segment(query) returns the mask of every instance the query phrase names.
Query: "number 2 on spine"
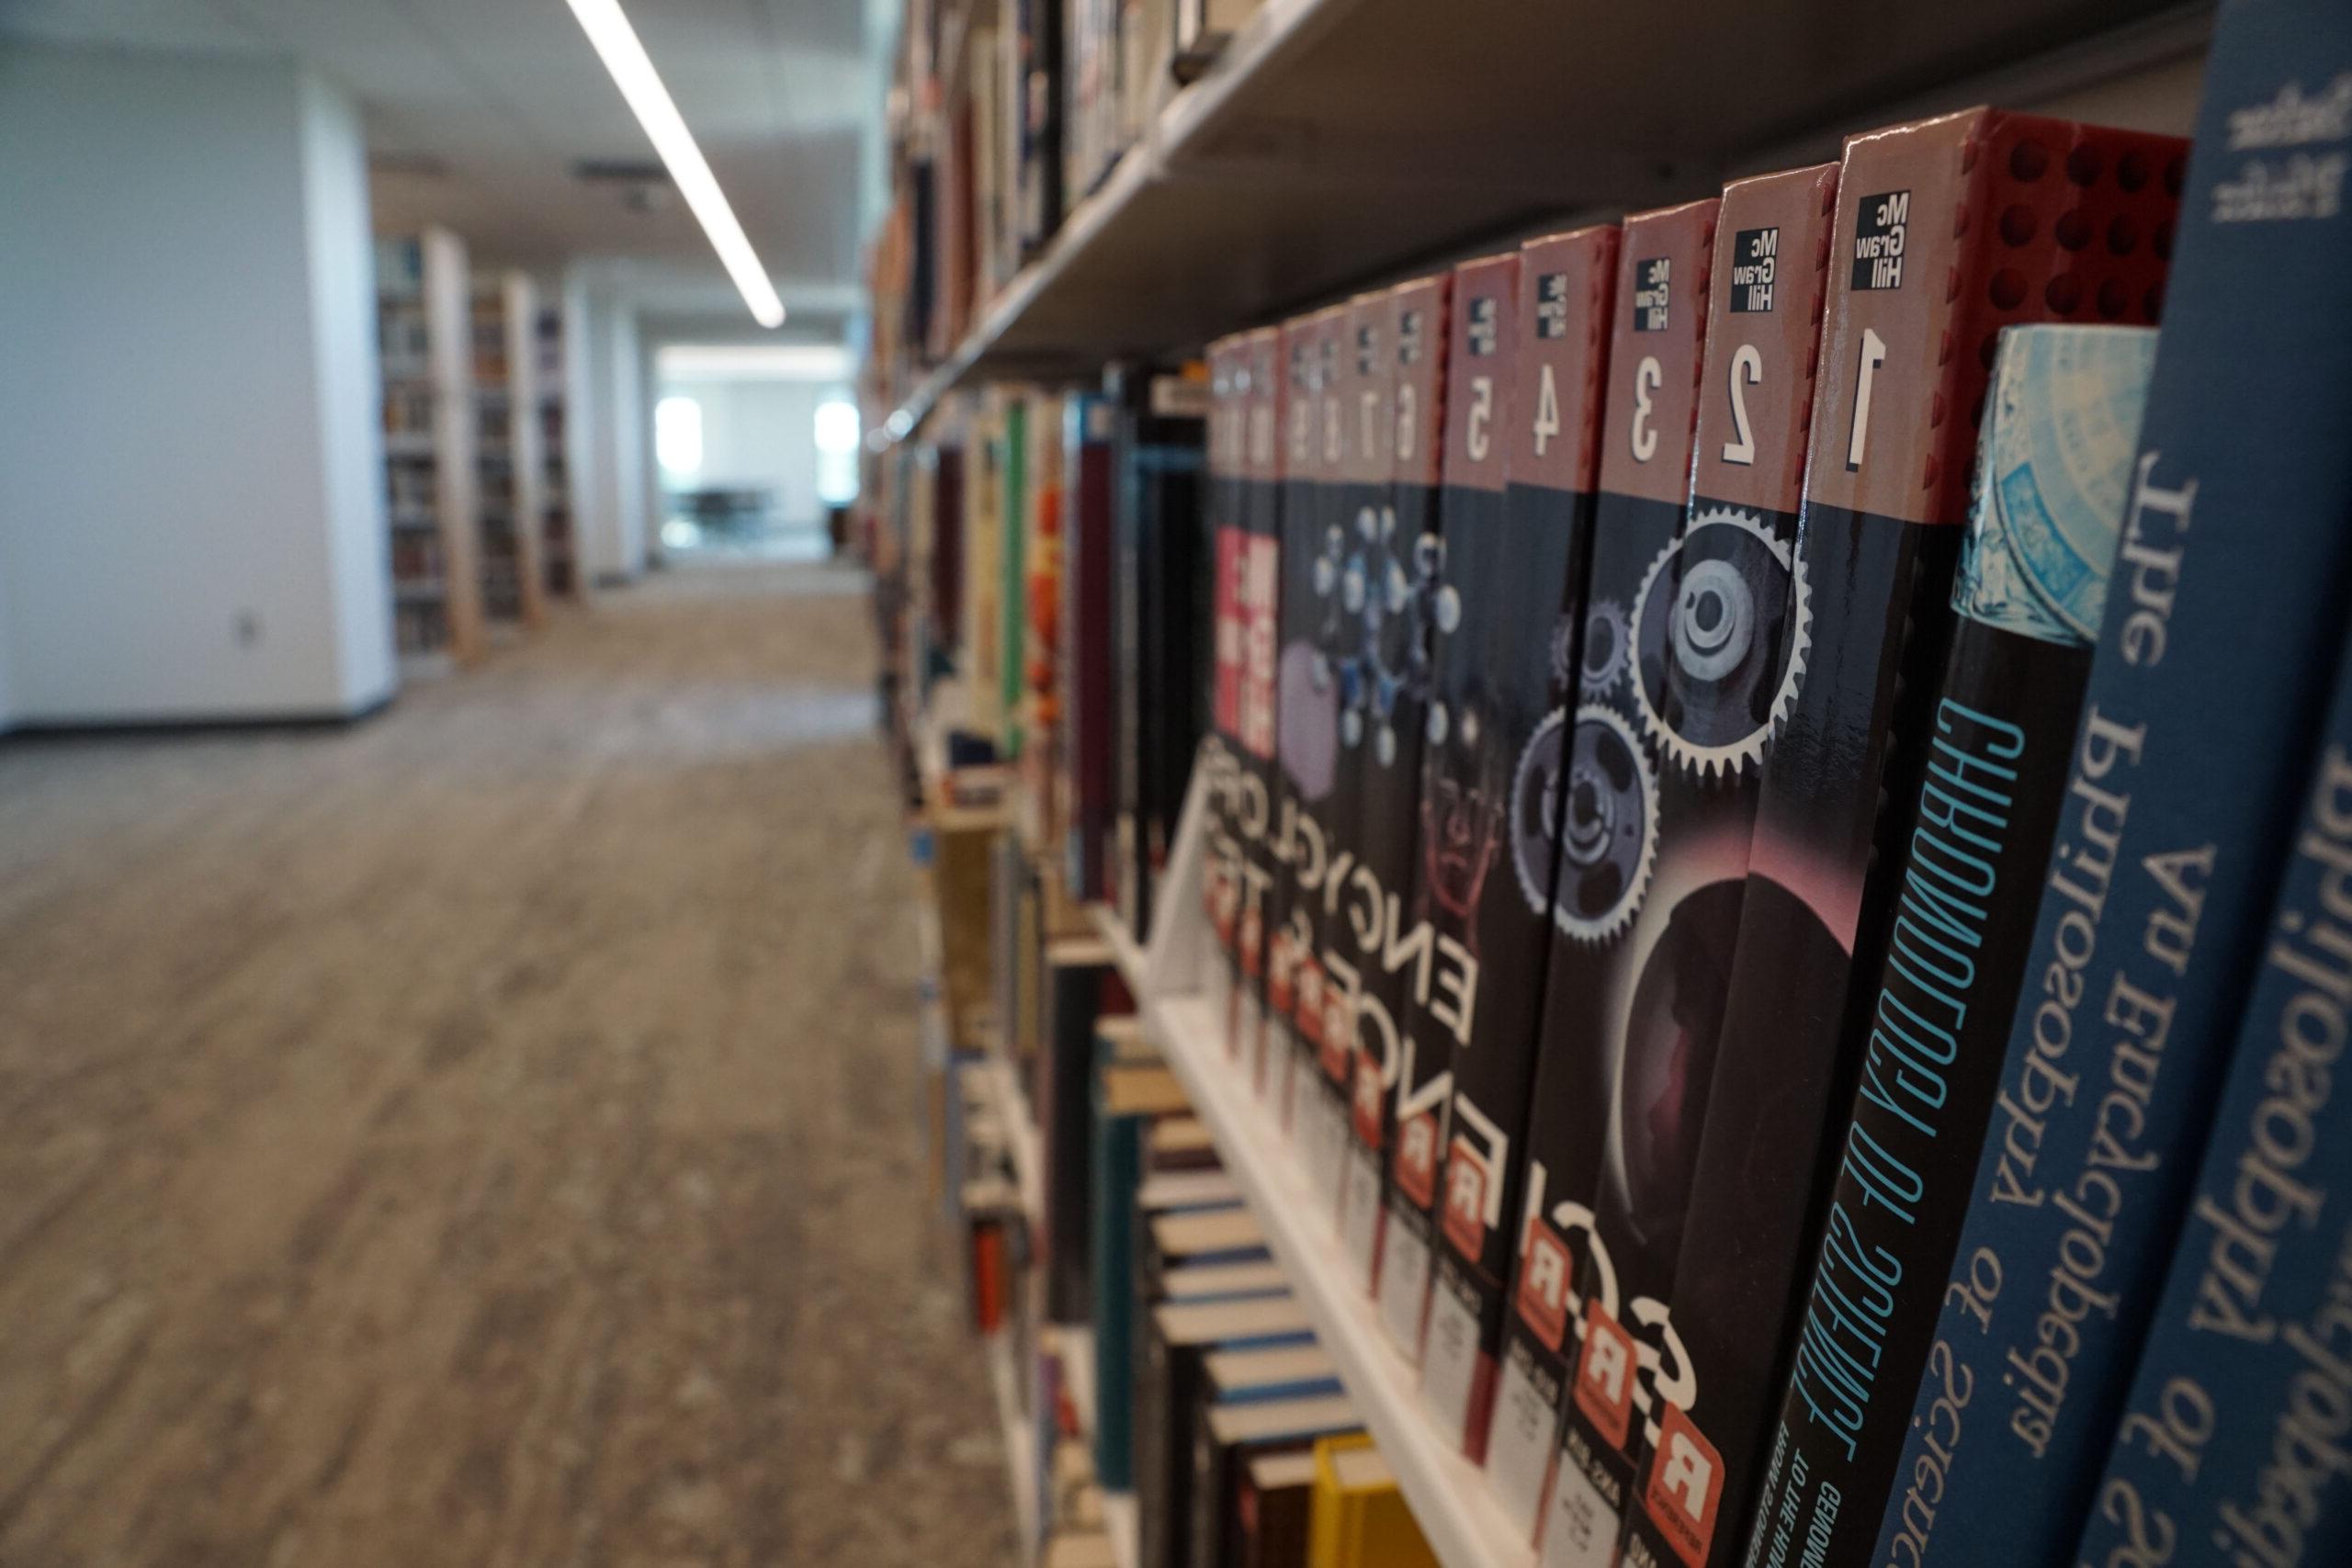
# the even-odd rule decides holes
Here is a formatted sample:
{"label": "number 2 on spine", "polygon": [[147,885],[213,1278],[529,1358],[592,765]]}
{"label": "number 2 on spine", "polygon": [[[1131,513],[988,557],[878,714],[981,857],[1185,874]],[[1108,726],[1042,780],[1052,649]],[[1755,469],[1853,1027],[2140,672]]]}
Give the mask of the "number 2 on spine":
{"label": "number 2 on spine", "polygon": [[1632,454],[1635,460],[1645,463],[1651,460],[1657,450],[1659,434],[1650,423],[1654,410],[1653,394],[1662,387],[1662,367],[1657,356],[1645,356],[1638,364],[1634,377],[1635,403],[1630,435]]}
{"label": "number 2 on spine", "polygon": [[1465,442],[1468,457],[1474,461],[1483,461],[1487,457],[1490,445],[1490,426],[1493,399],[1493,382],[1490,377],[1481,376],[1472,378],[1472,396],[1465,430]]}
{"label": "number 2 on spine", "polygon": [[1722,459],[1729,464],[1752,465],[1755,459],[1755,446],[1744,395],[1743,387],[1760,385],[1762,378],[1762,358],[1759,350],[1751,343],[1738,345],[1728,367],[1728,391],[1735,434],[1722,446]]}
{"label": "number 2 on spine", "polygon": [[1859,469],[1864,457],[1868,438],[1871,399],[1876,370],[1886,361],[1887,345],[1875,331],[1866,327],[1861,337],[1858,379],[1846,468],[1849,471]]}

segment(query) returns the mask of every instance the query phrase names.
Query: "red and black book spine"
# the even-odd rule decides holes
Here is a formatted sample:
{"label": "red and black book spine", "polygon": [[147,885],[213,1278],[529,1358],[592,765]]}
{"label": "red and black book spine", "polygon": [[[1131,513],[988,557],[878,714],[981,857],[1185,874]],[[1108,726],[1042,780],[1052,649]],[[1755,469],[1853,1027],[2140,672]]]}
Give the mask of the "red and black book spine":
{"label": "red and black book spine", "polygon": [[1286,718],[1284,735],[1298,806],[1294,815],[1293,903],[1283,927],[1295,965],[1290,1022],[1293,1044],[1293,1114],[1311,1182],[1329,1216],[1336,1223],[1346,1107],[1344,1034],[1325,1028],[1330,1022],[1317,927],[1327,886],[1335,868],[1340,818],[1349,795],[1343,754],[1341,694],[1334,673],[1340,636],[1336,563],[1345,529],[1346,403],[1351,366],[1342,348],[1349,334],[1350,308],[1335,305],[1316,313],[1309,371],[1313,411],[1308,432],[1313,511],[1303,534],[1302,554],[1285,579],[1304,581],[1307,607],[1295,641],[1285,637],[1283,700],[1296,703],[1295,726]]}
{"label": "red and black book spine", "polygon": [[1229,822],[1237,763],[1241,641],[1237,604],[1238,577],[1244,553],[1238,445],[1234,438],[1243,422],[1235,368],[1241,346],[1238,335],[1209,344],[1205,354],[1211,392],[1206,443],[1208,525],[1211,538],[1211,651],[1209,662],[1208,726],[1200,757],[1205,812],[1202,886],[1203,909],[1217,946],[1213,978],[1228,1001],[1237,976],[1234,960],[1238,845]]}
{"label": "red and black book spine", "polygon": [[[1419,854],[1424,741],[1437,670],[1438,605],[1443,562],[1441,504],[1451,276],[1443,274],[1399,285],[1389,294],[1390,412],[1387,495],[1404,576],[1384,608],[1376,707],[1385,729],[1375,739],[1365,793],[1357,876],[1367,921],[1353,924],[1358,971],[1356,1080],[1351,1112],[1351,1189],[1344,1215],[1351,1258],[1371,1260],[1367,1285],[1380,1301],[1390,1336],[1416,1357],[1428,1286],[1437,1170],[1450,1118],[1452,1036],[1431,1026],[1421,981],[1433,977],[1431,966],[1419,961],[1434,936],[1428,885]],[[1367,1154],[1377,1178],[1376,1210],[1360,1211]]]}
{"label": "red and black book spine", "polygon": [[1266,896],[1256,1067],[1261,1083],[1273,1088],[1295,1133],[1314,1127],[1313,1115],[1295,1116],[1294,1107],[1311,1110],[1312,1102],[1295,1086],[1312,1086],[1297,1073],[1295,998],[1306,946],[1298,929],[1320,868],[1320,845],[1308,832],[1313,809],[1329,792],[1329,754],[1336,746],[1335,725],[1311,703],[1312,639],[1318,607],[1313,590],[1312,560],[1318,542],[1323,484],[1320,460],[1320,378],[1325,315],[1318,312],[1286,322],[1282,329],[1284,434],[1280,507],[1274,660],[1275,716],[1272,874]]}
{"label": "red and black book spine", "polygon": [[1276,328],[1244,334],[1234,372],[1241,412],[1239,558],[1232,581],[1233,615],[1239,642],[1236,719],[1236,765],[1227,817],[1234,840],[1231,939],[1236,981],[1227,1012],[1228,1049],[1238,1065],[1257,1075],[1261,1064],[1267,934],[1275,873],[1280,794],[1276,763],[1279,564],[1282,490],[1283,333]]}
{"label": "red and black book spine", "polygon": [[1417,1064],[1428,1064],[1427,1097],[1402,1123],[1389,1174],[1393,1200],[1379,1292],[1381,1317],[1392,1338],[1417,1362],[1421,1358],[1443,1213],[1441,1180],[1454,1110],[1453,1066],[1471,1041],[1479,967],[1476,955],[1481,897],[1494,870],[1498,829],[1490,817],[1484,760],[1462,740],[1460,718],[1479,706],[1485,685],[1485,625],[1464,615],[1463,606],[1492,574],[1501,527],[1505,481],[1504,441],[1499,427],[1509,393],[1505,355],[1518,265],[1515,253],[1463,264],[1451,276],[1442,337],[1443,409],[1434,465],[1416,465],[1419,477],[1439,481],[1440,553],[1437,592],[1431,605],[1433,664],[1425,706],[1414,883],[1418,904],[1402,1028],[1417,1043]]}
{"label": "red and black book spine", "polygon": [[[1827,1561],[1859,1561],[1869,1549],[1875,1495],[1826,1450],[1774,1453],[1770,1417],[1796,1343],[1804,1292],[1849,1107],[1911,816],[1933,750],[1928,730],[1951,630],[1951,589],[1996,337],[2003,326],[2054,319],[2146,321],[2162,285],[2171,198],[2158,177],[2178,141],[1976,108],[1849,139],[1842,162],[1796,560],[1807,611],[1805,665],[1764,766],[1726,1017],[1710,1099],[1736,1112],[1709,1118],[1699,1152],[1670,1304],[1682,1364],[1675,1398],[1657,1402],[1655,1454],[1641,1488],[1637,1541],[1664,1541],[1690,1568],[1736,1561],[1768,1471],[1798,1479],[1817,1495],[1852,1497],[1856,1514],[1835,1529]],[[2125,152],[2153,171],[2136,192],[2092,180]]]}
{"label": "red and black book spine", "polygon": [[1532,1536],[1556,1441],[1557,1421],[1577,1346],[1565,1302],[1589,1251],[1594,1179],[1611,1124],[1611,987],[1649,886],[1658,846],[1658,769],[1630,690],[1634,612],[1651,570],[1673,543],[1683,514],[1716,202],[1709,200],[1628,218],[1620,235],[1614,283],[1600,324],[1600,434],[1582,624],[1555,649],[1555,703],[1522,764],[1516,790],[1557,812],[1558,852],[1546,891],[1548,957],[1525,1137],[1525,1177],[1510,1226],[1516,1252],[1511,1308],[1502,1327],[1498,1395],[1489,1432],[1488,1472],[1514,1523]]}
{"label": "red and black book spine", "polygon": [[[1325,422],[1329,468],[1325,525],[1313,571],[1322,611],[1313,671],[1318,696],[1335,705],[1338,745],[1331,795],[1320,815],[1325,859],[1313,908],[1311,984],[1299,988],[1297,1027],[1317,1051],[1336,1224],[1346,1210],[1361,967],[1350,955],[1358,946],[1352,931],[1363,920],[1363,882],[1356,876],[1363,847],[1364,791],[1385,733],[1378,704],[1382,672],[1381,642],[1392,579],[1402,581],[1402,567],[1391,570],[1399,546],[1386,489],[1393,372],[1385,342],[1390,326],[1388,296],[1379,292],[1352,299],[1341,318]],[[1377,1159],[1367,1206],[1376,1215]]]}
{"label": "red and black book spine", "polygon": [[1516,254],[1457,272],[1455,336],[1451,350],[1443,570],[1439,605],[1442,689],[1431,713],[1425,752],[1424,832],[1432,901],[1464,932],[1451,951],[1440,924],[1430,1006],[1433,1022],[1455,1031],[1452,1113],[1440,1194],[1441,1231],[1423,1330],[1421,1392],[1445,1435],[1473,1459],[1483,1459],[1500,1338],[1550,922],[1551,873],[1557,819],[1543,774],[1545,722],[1559,700],[1552,649],[1576,646],[1593,513],[1589,474],[1576,472],[1576,449],[1592,446],[1592,412],[1578,407],[1576,426],[1557,423],[1579,390],[1560,385],[1563,367],[1580,378],[1590,364],[1561,313],[1531,309],[1522,256]]}
{"label": "red and black book spine", "polygon": [[[1565,827],[1548,1042],[1585,1041],[1585,1049],[1546,1058],[1545,1110],[1589,1098],[1577,1146],[1558,1141],[1550,1192],[1530,1201],[1515,1298],[1521,1323],[1566,1359],[1567,1384],[1548,1391],[1557,1409],[1550,1505],[1537,1523],[1551,1563],[1613,1563],[1656,1428],[1658,1391],[1677,1388],[1681,1359],[1662,1313],[1677,1259],[1739,927],[1761,760],[1803,659],[1803,605],[1793,592],[1796,519],[1837,169],[1829,164],[1735,183],[1713,211],[1705,249],[1674,259],[1693,279],[1687,303],[1706,315],[1671,370],[1688,442],[1675,454],[1687,505],[1623,513],[1623,527],[1603,523],[1596,545],[1594,603],[1587,638],[1592,653],[1578,716],[1589,727],[1631,726],[1643,803],[1637,882],[1612,891],[1594,857],[1592,835]],[[1611,466],[1618,466],[1617,432],[1637,428],[1640,349],[1622,337],[1615,368],[1626,408],[1612,406]],[[1603,486],[1611,497],[1641,482],[1611,470]],[[1522,1431],[1543,1424],[1531,1403],[1517,1413]]]}

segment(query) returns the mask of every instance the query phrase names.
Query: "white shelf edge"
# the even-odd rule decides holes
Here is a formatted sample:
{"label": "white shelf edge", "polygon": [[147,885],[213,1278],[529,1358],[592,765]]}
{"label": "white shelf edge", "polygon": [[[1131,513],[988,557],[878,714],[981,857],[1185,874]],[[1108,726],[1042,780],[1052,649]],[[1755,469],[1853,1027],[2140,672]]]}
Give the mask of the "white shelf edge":
{"label": "white shelf edge", "polygon": [[1182,1082],[1264,1232],[1268,1244],[1315,1326],[1438,1560],[1448,1568],[1532,1568],[1535,1551],[1510,1526],[1484,1473],[1447,1444],[1421,1404],[1414,1369],[1389,1342],[1372,1300],[1345,1258],[1327,1205],[1317,1201],[1288,1140],[1225,1055],[1208,999],[1197,994],[1163,997],[1146,1009],[1146,1027]]}
{"label": "white shelf edge", "polygon": [[989,1096],[1006,1134],[1021,1209],[1033,1227],[1042,1227],[1044,1221],[1044,1179],[1042,1138],[1024,1097],[1021,1094],[1015,1067],[1007,1060],[991,1053],[978,1067],[985,1075]]}
{"label": "white shelf edge", "polygon": [[1112,949],[1115,966],[1131,995],[1139,998],[1145,994],[1146,951],[1137,943],[1115,908],[1104,902],[1086,905],[1086,911],[1096,931]]}
{"label": "white shelf edge", "polygon": [[1020,1401],[1022,1371],[1016,1363],[1010,1331],[1002,1328],[989,1337],[988,1361],[1006,1454],[1008,1474],[1024,1562],[1035,1562],[1040,1545],[1040,1522],[1037,1517],[1034,1438]]}

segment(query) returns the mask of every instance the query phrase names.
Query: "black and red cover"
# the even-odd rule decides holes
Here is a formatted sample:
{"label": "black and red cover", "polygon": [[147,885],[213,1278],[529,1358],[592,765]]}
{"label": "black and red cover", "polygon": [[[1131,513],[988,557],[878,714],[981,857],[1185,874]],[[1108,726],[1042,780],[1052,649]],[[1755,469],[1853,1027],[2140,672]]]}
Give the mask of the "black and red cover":
{"label": "black and red cover", "polygon": [[[2002,327],[2053,320],[2151,324],[2162,297],[2177,197],[2178,140],[1979,107],[1850,138],[1844,154],[1804,502],[1801,554],[1811,597],[1809,670],[1766,765],[1727,1025],[1712,1095],[1741,1114],[1710,1120],[1673,1294],[1673,1319],[1697,1381],[1662,1443],[1644,1506],[1692,1568],[1735,1562],[1769,1469],[1811,1497],[1845,1498],[1851,1514],[1827,1518],[1815,1555],[1830,1563],[1874,1561],[1875,1518],[1897,1456],[1913,1386],[1880,1391],[1897,1424],[1849,1457],[1826,1429],[1800,1433],[1775,1466],[1771,1423],[1802,1325],[1802,1303],[1839,1157],[1904,857],[1899,852],[1933,748],[1928,742],[1951,628],[1951,577],[1966,521],[1978,423]],[[1694,1469],[1663,1458],[1666,1447],[1712,1465],[1703,1495]],[[1993,917],[2032,923],[2031,899]],[[1937,1269],[1917,1281],[1940,1295],[1946,1276]],[[1945,1153],[1974,1169],[1964,1146]]]}
{"label": "black and red cover", "polygon": [[[1441,1224],[1423,1332],[1420,1389],[1446,1435],[1474,1459],[1483,1457],[1500,1334],[1550,920],[1548,904],[1557,816],[1530,764],[1556,697],[1551,649],[1575,645],[1589,543],[1597,400],[1589,396],[1593,353],[1577,310],[1591,293],[1565,280],[1566,267],[1614,244],[1611,231],[1562,239],[1558,310],[1526,294],[1529,267],[1519,254],[1458,270],[1450,358],[1440,692],[1431,707],[1424,761],[1423,845],[1439,932],[1431,1021],[1454,1032],[1452,1115],[1439,1193]],[[1461,930],[1456,951],[1445,949],[1450,926]]]}

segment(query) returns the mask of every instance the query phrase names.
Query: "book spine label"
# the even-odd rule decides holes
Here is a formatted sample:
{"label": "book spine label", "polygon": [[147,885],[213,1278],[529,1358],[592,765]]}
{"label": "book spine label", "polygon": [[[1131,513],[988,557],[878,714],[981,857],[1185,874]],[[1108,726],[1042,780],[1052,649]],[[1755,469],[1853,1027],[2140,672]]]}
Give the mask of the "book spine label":
{"label": "book spine label", "polygon": [[[2352,280],[2342,265],[2352,226],[2338,195],[2352,142],[2343,106],[2352,64],[2352,16],[2310,0],[2241,0],[2218,20],[2186,193],[2165,327],[2071,770],[2067,807],[2040,903],[2027,975],[1963,1226],[1944,1289],[1953,1380],[1976,1391],[1965,1432],[1939,1431],[1932,1517],[1904,1497],[1887,1498],[1875,1540],[1951,1562],[2055,1559],[2075,1543],[2178,1228],[2309,770],[2316,712],[2338,648],[2352,549],[2352,474],[2342,438],[2352,372]],[[2168,150],[2107,146],[2104,182],[2139,171],[2159,185],[2180,180]],[[1935,1390],[1921,1383],[1898,1474],[1919,1464]]]}
{"label": "book spine label", "polygon": [[2087,1563],[2143,1562],[2198,1541],[2237,1561],[2281,1567],[2352,1561],[2352,1221],[2339,1197],[2352,1179],[2352,1145],[2332,1096],[2352,1013],[2352,655],[2339,659],[2321,751],[2201,1168],[2166,1281],[2075,1560]]}
{"label": "book spine label", "polygon": [[[1466,682],[1434,708],[1424,765],[1439,852],[1430,869],[1438,902],[1461,906],[1467,921],[1464,1014],[1453,1069],[1453,1102],[1441,1190],[1442,1215],[1422,1361],[1423,1397],[1471,1458],[1484,1458],[1523,1156],[1523,1134],[1550,927],[1551,869],[1557,832],[1551,773],[1558,739],[1544,722],[1555,705],[1555,659],[1533,651],[1575,649],[1590,537],[1592,488],[1578,461],[1593,446],[1590,362],[1582,339],[1550,335],[1567,325],[1563,311],[1519,310],[1523,261],[1515,255],[1493,263],[1493,310],[1459,318],[1453,382],[1461,395],[1449,419],[1448,488],[1500,501],[1460,530],[1448,516],[1442,626],[1457,618],[1464,634],[1452,646],[1468,666]],[[1468,484],[1455,485],[1456,441]],[[1470,298],[1468,278],[1457,275],[1457,298]],[[1564,367],[1577,384],[1559,386]]]}

